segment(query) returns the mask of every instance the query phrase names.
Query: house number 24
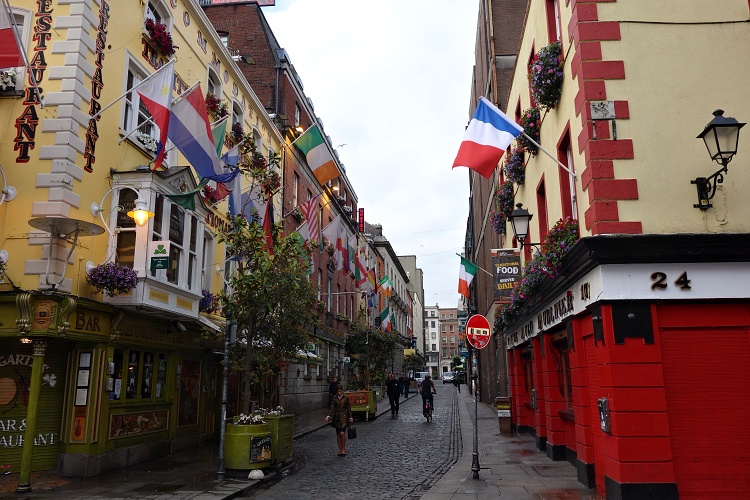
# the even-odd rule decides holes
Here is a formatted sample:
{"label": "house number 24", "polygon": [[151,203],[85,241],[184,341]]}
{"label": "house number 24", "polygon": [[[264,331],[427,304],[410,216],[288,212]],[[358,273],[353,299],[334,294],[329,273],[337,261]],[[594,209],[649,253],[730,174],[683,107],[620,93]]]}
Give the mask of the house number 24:
{"label": "house number 24", "polygon": [[[662,289],[666,289],[668,287],[667,280],[667,274],[663,272],[655,272],[651,274],[651,279],[653,282],[651,286],[652,290]],[[683,272],[679,277],[674,283],[678,288],[685,290],[691,289],[690,284],[691,279],[688,279],[687,272]]]}

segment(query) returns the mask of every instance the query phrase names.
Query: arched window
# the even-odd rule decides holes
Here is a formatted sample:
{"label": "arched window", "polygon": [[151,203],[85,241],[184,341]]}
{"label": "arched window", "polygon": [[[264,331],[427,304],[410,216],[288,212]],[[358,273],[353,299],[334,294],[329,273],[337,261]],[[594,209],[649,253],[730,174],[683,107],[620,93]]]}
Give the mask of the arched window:
{"label": "arched window", "polygon": [[151,19],[156,23],[164,24],[167,28],[167,30],[171,30],[172,22],[170,11],[161,0],[149,0],[145,7],[145,20]]}
{"label": "arched window", "polygon": [[214,95],[220,99],[221,99],[221,81],[219,76],[213,68],[209,66],[208,69],[206,90]]}

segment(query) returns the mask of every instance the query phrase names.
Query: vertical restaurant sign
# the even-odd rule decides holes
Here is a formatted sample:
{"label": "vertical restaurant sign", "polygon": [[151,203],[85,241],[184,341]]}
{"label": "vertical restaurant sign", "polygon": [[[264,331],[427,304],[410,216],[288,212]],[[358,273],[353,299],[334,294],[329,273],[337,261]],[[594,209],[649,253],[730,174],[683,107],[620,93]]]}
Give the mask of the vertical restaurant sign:
{"label": "vertical restaurant sign", "polygon": [[520,280],[521,276],[521,270],[520,255],[513,250],[496,250],[492,258],[493,270],[494,300],[509,299],[512,291]]}
{"label": "vertical restaurant sign", "polygon": [[30,62],[24,99],[23,103],[25,107],[21,115],[15,121],[16,135],[14,139],[14,151],[18,151],[15,163],[27,163],[30,159],[29,153],[35,146],[35,139],[36,131],[39,121],[36,106],[40,104],[40,97],[43,90],[40,86],[37,93],[32,83],[34,79],[38,85],[42,83],[47,66],[45,54],[52,36],[51,32],[52,16],[53,9],[51,8],[52,0],[37,0],[37,10],[35,14],[35,22],[33,31],[34,49],[34,55]]}
{"label": "vertical restaurant sign", "polygon": [[[102,72],[103,66],[102,62],[105,57],[104,50],[106,46],[107,31],[110,14],[109,4],[104,0],[102,0],[99,15],[99,21],[96,38],[95,67],[96,68],[91,80],[91,99],[90,103],[89,116],[94,116],[102,109],[99,101],[104,84]],[[95,151],[96,143],[99,137],[97,125],[100,115],[94,119],[90,119],[87,128],[84,155],[85,162],[84,166],[84,170],[89,173],[93,172],[93,165],[95,162]]]}

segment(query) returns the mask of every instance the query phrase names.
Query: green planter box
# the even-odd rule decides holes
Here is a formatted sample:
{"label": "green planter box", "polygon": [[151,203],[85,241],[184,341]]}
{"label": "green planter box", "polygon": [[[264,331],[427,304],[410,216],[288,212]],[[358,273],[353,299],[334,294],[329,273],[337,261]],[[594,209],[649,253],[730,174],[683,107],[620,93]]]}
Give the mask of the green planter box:
{"label": "green planter box", "polygon": [[349,398],[352,412],[354,414],[364,413],[365,421],[369,420],[369,417],[376,415],[377,405],[374,391],[359,390],[357,391],[349,391],[344,394]]}
{"label": "green planter box", "polygon": [[270,424],[241,425],[230,424],[226,426],[225,439],[224,445],[225,467],[229,469],[242,469],[247,470],[264,468],[270,466],[273,448],[271,435]]}
{"label": "green planter box", "polygon": [[280,463],[292,458],[294,449],[294,414],[286,414],[279,416],[266,416],[265,418],[270,427],[272,440],[271,459],[271,464],[274,465]]}

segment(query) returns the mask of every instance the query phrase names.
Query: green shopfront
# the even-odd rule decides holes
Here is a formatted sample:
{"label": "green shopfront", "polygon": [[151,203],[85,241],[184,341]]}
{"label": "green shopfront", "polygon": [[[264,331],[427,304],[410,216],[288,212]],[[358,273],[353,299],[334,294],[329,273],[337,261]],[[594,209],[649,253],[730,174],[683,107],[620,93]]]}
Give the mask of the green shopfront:
{"label": "green shopfront", "polygon": [[59,296],[26,293],[0,296],[0,460],[2,471],[20,472],[24,461],[34,470],[57,470],[65,476],[90,477],[111,470],[143,462],[174,451],[194,446],[217,436],[220,401],[220,370],[215,356],[201,338],[201,328],[195,325],[181,331],[170,321],[110,307],[98,302]]}

